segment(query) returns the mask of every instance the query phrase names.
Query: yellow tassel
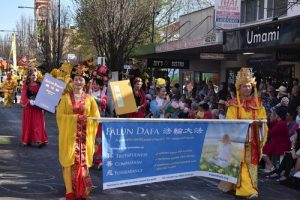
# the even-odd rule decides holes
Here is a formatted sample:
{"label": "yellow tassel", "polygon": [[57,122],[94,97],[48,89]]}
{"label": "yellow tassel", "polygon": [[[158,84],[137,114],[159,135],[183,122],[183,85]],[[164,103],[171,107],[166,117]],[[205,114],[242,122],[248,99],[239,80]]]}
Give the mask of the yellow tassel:
{"label": "yellow tassel", "polygon": [[238,106],[239,107],[241,107],[240,98],[239,92],[240,91],[236,90],[236,95]]}
{"label": "yellow tassel", "polygon": [[259,103],[258,98],[257,89],[254,85],[254,95],[257,108],[258,106],[259,108]]}

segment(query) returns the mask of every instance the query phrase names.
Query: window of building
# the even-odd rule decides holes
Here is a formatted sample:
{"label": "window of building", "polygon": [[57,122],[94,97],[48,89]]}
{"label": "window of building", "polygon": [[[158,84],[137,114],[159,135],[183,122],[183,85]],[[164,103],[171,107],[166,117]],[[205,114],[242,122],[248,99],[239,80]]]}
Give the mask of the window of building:
{"label": "window of building", "polygon": [[242,0],[241,3],[241,23],[244,23],[256,21],[264,18],[264,13],[265,1],[263,0]]}
{"label": "window of building", "polygon": [[241,20],[240,18],[241,23],[245,23],[245,14],[246,10],[245,1],[243,0],[241,2],[241,15],[240,13],[241,18]]}
{"label": "window of building", "polygon": [[245,23],[257,21],[257,20],[264,19],[264,15],[266,11],[267,18],[279,17],[287,15],[288,5],[288,0],[267,0],[266,3],[268,5],[265,5],[265,0],[242,0],[241,3],[241,23]]}
{"label": "window of building", "polygon": [[288,6],[288,0],[268,0],[267,5],[267,17],[269,18],[274,17],[278,17],[285,16],[287,14]]}
{"label": "window of building", "polygon": [[272,17],[279,17],[287,14],[288,5],[288,1],[286,0],[274,0],[274,16]]}
{"label": "window of building", "polygon": [[264,18],[265,2],[264,0],[258,0],[258,19],[263,19]]}
{"label": "window of building", "polygon": [[249,22],[256,21],[257,17],[257,0],[247,0],[246,3],[246,22]]}
{"label": "window of building", "polygon": [[267,5],[267,18],[269,18],[273,17],[273,12],[274,4],[274,0],[268,0]]}

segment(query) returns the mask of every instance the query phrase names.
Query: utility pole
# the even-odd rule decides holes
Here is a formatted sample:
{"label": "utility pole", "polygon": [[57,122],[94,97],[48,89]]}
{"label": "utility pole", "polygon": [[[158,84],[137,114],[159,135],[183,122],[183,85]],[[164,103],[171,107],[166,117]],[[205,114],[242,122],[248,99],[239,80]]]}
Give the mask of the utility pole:
{"label": "utility pole", "polygon": [[151,43],[154,43],[154,36],[155,22],[155,7],[153,4],[153,10],[152,15],[153,13],[152,20],[152,30],[151,39]]}
{"label": "utility pole", "polygon": [[60,47],[61,41],[60,43],[61,38],[60,40],[61,36],[61,24],[60,16],[61,8],[60,10],[61,3],[60,5],[60,0],[58,2],[58,37],[57,50],[57,54],[56,67],[59,67],[60,61]]}
{"label": "utility pole", "polygon": [[[156,16],[160,13],[156,11],[155,1],[153,1],[152,14],[152,26],[151,41],[149,41],[153,44],[154,43],[155,29],[155,20]],[[152,84],[154,80],[154,68],[151,68],[151,79],[150,83]]]}

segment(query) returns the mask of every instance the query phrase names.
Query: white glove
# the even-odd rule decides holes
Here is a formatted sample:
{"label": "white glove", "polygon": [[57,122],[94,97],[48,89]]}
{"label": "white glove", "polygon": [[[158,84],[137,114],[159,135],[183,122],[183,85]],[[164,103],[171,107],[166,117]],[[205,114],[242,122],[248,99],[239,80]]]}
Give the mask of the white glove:
{"label": "white glove", "polygon": [[34,106],[35,105],[35,101],[34,100],[30,100],[29,102],[31,106]]}

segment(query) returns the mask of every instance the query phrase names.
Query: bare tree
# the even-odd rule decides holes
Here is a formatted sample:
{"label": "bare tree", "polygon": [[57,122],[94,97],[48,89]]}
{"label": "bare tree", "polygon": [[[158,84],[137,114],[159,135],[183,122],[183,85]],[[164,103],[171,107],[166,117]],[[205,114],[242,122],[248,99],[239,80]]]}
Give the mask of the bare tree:
{"label": "bare tree", "polygon": [[34,35],[35,34],[34,29],[34,21],[33,19],[29,17],[21,16],[20,20],[18,21],[16,25],[17,37],[17,55],[18,57],[23,56],[29,56],[27,57],[32,58],[36,57],[36,41]]}
{"label": "bare tree", "polygon": [[180,15],[183,15],[201,9],[214,5],[214,0],[162,0],[160,4],[161,4],[161,6],[159,12],[160,13],[157,17],[156,22],[158,27],[163,26],[170,23],[171,22],[178,19]]}
{"label": "bare tree", "polygon": [[2,36],[0,39],[1,57],[8,60],[9,56],[11,49],[11,33],[9,34],[5,34],[2,39]]}
{"label": "bare tree", "polygon": [[94,0],[73,0],[77,8],[76,12],[77,14],[76,19],[80,29],[91,39],[99,57],[100,56],[105,56],[108,66],[113,70],[122,70],[124,63],[128,60],[133,49],[136,45],[140,44],[144,37],[147,31],[149,37],[149,27],[151,26],[152,16],[152,8],[155,1],[145,0],[100,0],[102,1]]}
{"label": "bare tree", "polygon": [[[54,1],[52,9],[49,10],[50,13],[49,16],[45,21],[41,21],[39,26],[43,28],[40,29],[42,37],[40,42],[39,40],[39,59],[44,65],[46,71],[50,71],[53,67],[60,67],[56,65],[62,60],[60,60],[63,56],[64,52],[63,51],[65,48],[66,32],[68,28],[69,16],[67,10],[63,8],[59,14],[58,5],[58,1]],[[60,24],[59,21],[59,17],[60,19]]]}
{"label": "bare tree", "polygon": [[[22,16],[19,21],[16,25],[17,35],[17,56],[27,56],[30,58],[36,58],[39,64],[43,66],[45,71],[51,71],[51,69],[60,66],[56,66],[58,62],[64,55],[66,49],[66,32],[68,31],[69,21],[69,16],[68,12],[66,8],[62,7],[60,14],[60,25],[58,22],[58,2],[54,0],[52,8],[48,8],[48,16],[43,20],[35,21],[30,18],[26,18]],[[60,28],[60,37],[58,34]],[[60,39],[58,42],[58,37]]]}

